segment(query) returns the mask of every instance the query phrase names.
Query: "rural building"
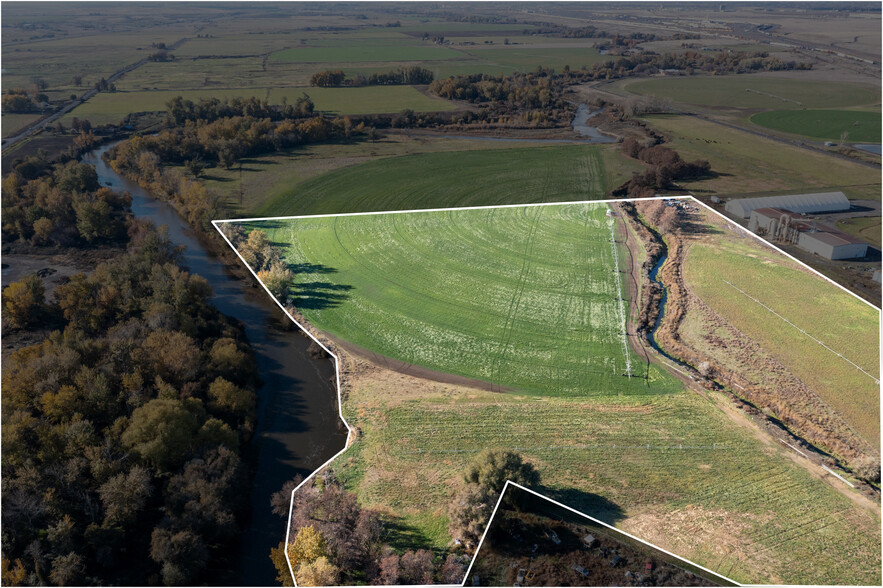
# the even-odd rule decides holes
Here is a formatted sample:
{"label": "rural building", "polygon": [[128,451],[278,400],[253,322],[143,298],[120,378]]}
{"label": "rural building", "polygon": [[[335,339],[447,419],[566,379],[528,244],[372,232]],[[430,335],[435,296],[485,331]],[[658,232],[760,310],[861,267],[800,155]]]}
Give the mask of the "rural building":
{"label": "rural building", "polygon": [[811,226],[797,214],[778,208],[759,208],[751,211],[748,227],[751,231],[770,240],[792,243],[798,242],[799,233],[810,230]]}
{"label": "rural building", "polygon": [[838,191],[825,193],[792,195],[773,197],[763,197],[739,199],[734,199],[727,202],[725,210],[736,217],[749,218],[751,211],[761,208],[777,208],[796,213],[815,213],[847,211],[850,207],[849,201],[843,193]]}
{"label": "rural building", "polygon": [[881,270],[875,270],[872,275],[872,280],[881,283]]}
{"label": "rural building", "polygon": [[867,252],[867,244],[847,234],[831,229],[801,233],[798,240],[798,246],[810,252],[830,260],[850,259],[864,257]]}

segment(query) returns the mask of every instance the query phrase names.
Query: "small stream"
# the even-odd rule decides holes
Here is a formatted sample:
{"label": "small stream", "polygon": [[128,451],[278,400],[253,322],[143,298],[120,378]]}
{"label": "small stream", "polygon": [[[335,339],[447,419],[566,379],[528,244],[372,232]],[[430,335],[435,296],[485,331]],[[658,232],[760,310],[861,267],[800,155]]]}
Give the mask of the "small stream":
{"label": "small stream", "polygon": [[592,143],[616,143],[618,139],[606,135],[600,132],[597,127],[588,126],[587,121],[596,115],[602,112],[603,108],[591,112],[586,104],[580,104],[578,107],[571,125],[574,131],[585,137]]}
{"label": "small stream", "polygon": [[279,326],[290,321],[263,291],[236,277],[196,237],[193,231],[171,206],[155,198],[135,183],[119,176],[101,157],[112,145],[107,145],[84,155],[83,161],[95,166],[100,184],[131,193],[134,216],[168,227],[168,236],[174,245],[184,245],[183,263],[190,272],[203,276],[213,287],[211,302],[222,312],[241,321],[256,357],[263,385],[258,392],[256,432],[251,444],[253,476],[249,500],[250,516],[245,522],[237,560],[228,563],[235,572],[231,580],[234,585],[259,586],[275,585],[276,571],[269,558],[270,550],[285,538],[285,521],[271,512],[269,503],[271,495],[281,489],[284,483],[299,474],[306,476],[344,447],[347,434],[338,418],[337,393],[331,379],[335,370],[331,361],[312,359],[306,351],[310,340],[295,330],[286,331]]}

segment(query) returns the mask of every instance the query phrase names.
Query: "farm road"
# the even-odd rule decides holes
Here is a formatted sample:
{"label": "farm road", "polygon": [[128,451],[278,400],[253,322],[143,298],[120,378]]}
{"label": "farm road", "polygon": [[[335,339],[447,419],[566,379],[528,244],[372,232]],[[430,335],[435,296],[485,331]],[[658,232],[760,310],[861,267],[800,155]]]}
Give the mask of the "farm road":
{"label": "farm road", "polygon": [[[99,90],[93,88],[84,93],[81,97],[66,104],[59,110],[50,115],[39,120],[12,137],[7,138],[2,140],[2,148],[4,151],[12,147],[21,141],[52,123],[98,94]],[[150,59],[144,58],[117,71],[106,78],[108,84],[112,83],[124,75],[146,64]],[[189,39],[185,36],[166,48],[170,51],[176,49]]]}

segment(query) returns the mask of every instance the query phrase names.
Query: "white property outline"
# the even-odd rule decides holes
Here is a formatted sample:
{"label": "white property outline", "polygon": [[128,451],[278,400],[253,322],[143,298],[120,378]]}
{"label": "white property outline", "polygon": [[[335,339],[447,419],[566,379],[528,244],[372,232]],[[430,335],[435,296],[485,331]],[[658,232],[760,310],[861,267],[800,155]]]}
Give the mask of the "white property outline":
{"label": "white property outline", "polygon": [[[574,205],[587,204],[607,204],[611,203],[668,200],[692,201],[725,220],[729,226],[736,227],[746,234],[779,253],[874,309],[881,315],[881,309],[820,272],[721,213],[690,195],[681,196],[659,196],[648,198],[631,198],[554,202],[418,209],[306,215],[220,219],[211,221],[212,225],[270,297],[289,319],[311,339],[333,358],[334,362],[337,393],[338,414],[347,430],[347,436],[344,448],[318,467],[292,490],[285,536],[285,548],[284,553],[294,585],[298,587],[288,553],[291,520],[293,515],[294,493],[350,448],[353,430],[344,416],[342,410],[339,358],[292,316],[267,287],[220,228],[220,224],[303,219],[418,213],[423,212],[442,212]],[[578,514],[594,520],[587,515],[526,488],[520,487]],[[492,519],[493,512],[476,550],[477,554]],[[459,586],[465,586],[466,578],[475,560],[474,555],[463,581]],[[638,540],[664,552],[668,552],[635,537]],[[687,562],[699,568],[707,569],[692,562]],[[673,554],[669,554],[684,561],[689,561]],[[499,499],[493,513],[495,513],[500,503]],[[617,531],[624,532],[612,526]]]}
{"label": "white property outline", "polygon": [[737,586],[744,586],[729,578],[675,554],[611,525],[566,505],[510,480],[507,480],[483,533],[471,562],[464,577],[463,587],[474,564],[489,529],[505,494],[510,485],[554,504],[606,528],[612,530],[677,559],[689,565],[700,569]]}

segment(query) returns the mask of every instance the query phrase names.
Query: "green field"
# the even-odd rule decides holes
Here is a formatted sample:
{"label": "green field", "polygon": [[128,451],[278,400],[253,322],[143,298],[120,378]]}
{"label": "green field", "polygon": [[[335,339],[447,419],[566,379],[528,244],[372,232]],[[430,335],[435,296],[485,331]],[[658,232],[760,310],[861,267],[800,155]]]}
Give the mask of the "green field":
{"label": "green field", "polygon": [[880,577],[880,516],[822,482],[719,408],[729,401],[715,393],[699,396],[653,364],[649,380],[622,377],[624,355],[617,324],[617,285],[605,206],[569,204],[560,206],[258,221],[244,226],[265,229],[298,270],[292,302],[314,326],[388,357],[509,387],[505,394],[371,371],[351,380],[342,409],[349,423],[361,432],[354,446],[330,467],[363,504],[379,508],[398,524],[403,547],[444,547],[444,516],[465,464],[483,447],[515,449],[540,470],[545,493],[575,508],[594,512],[603,501],[607,520],[658,545],[744,583],[876,583]]}
{"label": "green field", "polygon": [[868,112],[849,110],[778,110],[754,114],[750,120],[759,126],[813,138],[840,141],[842,132],[848,133],[847,142],[881,142],[881,112]]}
{"label": "green field", "polygon": [[881,217],[863,217],[861,218],[847,219],[841,220],[836,223],[838,229],[864,240],[868,243],[875,246],[879,249],[881,246]]}
{"label": "green field", "polygon": [[880,199],[880,171],[872,168],[768,139],[696,118],[677,115],[655,115],[646,117],[647,121],[666,136],[670,144],[685,160],[704,159],[709,161],[716,176],[704,180],[680,182],[684,187],[697,193],[743,194],[798,193],[805,191],[843,190],[849,198]]}
{"label": "green field", "polygon": [[347,45],[331,45],[324,47],[307,47],[287,49],[274,53],[269,57],[273,61],[326,64],[403,61],[428,61],[433,60],[456,59],[463,56],[460,52],[449,48],[428,43],[422,44],[414,44],[420,41],[412,40],[411,44],[402,43],[390,44],[363,43]]}
{"label": "green field", "polygon": [[627,180],[631,171],[641,169],[638,164],[619,155],[616,149],[601,146],[566,145],[550,147],[512,148],[462,152],[419,154],[364,163],[311,179],[276,197],[259,211],[261,216],[334,213],[522,203],[601,199],[611,189]]}
{"label": "green field", "polygon": [[[803,270],[770,262],[779,256],[752,243],[746,244],[721,240],[713,245],[694,245],[688,255],[684,274],[687,281],[705,303],[737,329],[758,343],[811,388],[819,397],[839,414],[871,445],[879,448],[880,422],[879,353],[879,312],[833,285]],[[724,279],[783,316],[801,329],[871,374],[872,378],[726,283]]]}
{"label": "green field", "polygon": [[537,48],[513,46],[499,46],[495,45],[491,47],[469,47],[465,50],[485,62],[518,71],[533,71],[538,66],[549,67],[560,71],[565,65],[569,65],[571,69],[578,69],[615,58],[599,54],[596,49],[589,47]]}
{"label": "green field", "polygon": [[293,304],[313,323],[337,337],[382,354],[442,372],[455,374],[530,393],[577,396],[620,393],[672,392],[670,384],[658,384],[659,372],[641,365],[635,364],[635,378],[623,377],[626,370],[622,324],[617,317],[619,292],[605,206],[574,205],[396,215],[378,215],[248,223],[249,229],[266,227],[272,241],[292,244],[285,254],[292,265],[315,264],[322,269],[297,274]]}
{"label": "green field", "polygon": [[678,102],[702,106],[754,109],[777,109],[826,108],[880,103],[879,90],[872,87],[853,84],[835,83],[825,84],[819,81],[800,80],[751,75],[727,76],[690,76],[658,78],[627,83],[624,88],[633,93],[666,97]]}

